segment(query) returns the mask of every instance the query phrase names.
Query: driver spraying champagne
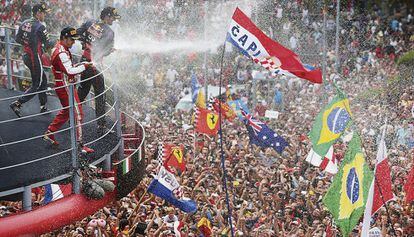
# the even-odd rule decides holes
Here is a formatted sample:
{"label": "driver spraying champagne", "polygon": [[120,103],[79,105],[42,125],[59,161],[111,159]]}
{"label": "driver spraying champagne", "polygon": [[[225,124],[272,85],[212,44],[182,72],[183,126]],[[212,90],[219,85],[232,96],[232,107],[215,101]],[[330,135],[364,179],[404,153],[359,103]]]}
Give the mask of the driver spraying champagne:
{"label": "driver spraying champagne", "polygon": [[[80,34],[83,48],[83,53],[81,61],[101,63],[104,57],[110,54],[114,51],[114,33],[110,26],[116,19],[120,19],[120,16],[115,8],[111,7],[105,7],[100,14],[100,20],[89,20],[82,24],[82,26],[76,31]],[[78,92],[80,101],[84,101],[89,93],[91,86],[93,86],[95,95],[95,109],[96,117],[99,118],[97,122],[98,126],[98,134],[102,135],[107,131],[105,118],[103,116],[105,113],[105,96],[104,92],[105,88],[104,78],[100,71],[95,67],[89,67],[81,75],[81,83]]]}
{"label": "driver spraying champagne", "polygon": [[[58,146],[59,144],[55,138],[54,133],[59,130],[64,123],[69,119],[69,96],[69,85],[76,82],[75,76],[81,73],[92,66],[92,63],[88,62],[82,62],[77,65],[73,65],[72,56],[71,52],[69,50],[74,44],[76,39],[80,39],[75,28],[67,27],[61,30],[60,39],[53,49],[51,57],[52,69],[55,79],[56,93],[61,103],[64,108],[57,114],[55,118],[49,126],[43,137],[44,140],[49,142],[54,146]],[[77,140],[79,144],[79,147],[83,153],[92,153],[94,150],[83,145],[82,138],[82,129],[81,122],[83,119],[83,111],[76,90],[74,90],[74,107],[70,109],[73,109],[76,129]]]}

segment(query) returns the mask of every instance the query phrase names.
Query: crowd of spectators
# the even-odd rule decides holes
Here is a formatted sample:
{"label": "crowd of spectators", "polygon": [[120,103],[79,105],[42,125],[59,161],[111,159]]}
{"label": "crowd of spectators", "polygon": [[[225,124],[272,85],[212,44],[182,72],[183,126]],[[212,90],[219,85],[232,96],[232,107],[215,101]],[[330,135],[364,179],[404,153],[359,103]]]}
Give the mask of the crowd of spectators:
{"label": "crowd of spectators", "polygon": [[[287,140],[291,146],[280,155],[271,149],[263,149],[250,145],[247,133],[241,121],[223,123],[223,138],[232,221],[236,236],[322,236],[326,234],[340,235],[329,213],[321,201],[331,183],[333,176],[305,162],[305,158],[312,146],[307,135],[317,114],[335,92],[330,82],[335,81],[349,97],[356,131],[361,135],[366,159],[373,168],[379,135],[387,118],[387,148],[395,199],[388,203],[388,215],[383,207],[376,215],[372,227],[378,227],[384,236],[391,236],[393,228],[398,236],[414,236],[414,204],[405,203],[404,182],[413,164],[414,132],[412,109],[414,101],[412,78],[407,83],[395,62],[403,53],[414,49],[414,21],[412,9],[401,7],[386,14],[375,6],[371,11],[356,9],[351,4],[341,16],[340,73],[336,72],[334,65],[335,57],[333,41],[334,29],[333,16],[328,21],[328,33],[326,82],[324,86],[311,84],[299,79],[288,79],[282,76],[275,80],[265,73],[261,73],[264,79],[253,83],[254,72],[262,70],[234,51],[226,53],[223,74],[225,83],[242,85],[241,89],[233,91],[233,97],[246,101],[253,112]],[[132,193],[83,220],[43,236],[174,236],[173,223],[179,221],[183,223],[182,236],[201,236],[196,223],[206,216],[212,223],[212,236],[230,236],[229,221],[222,178],[219,143],[217,139],[195,134],[191,124],[192,111],[175,111],[174,107],[183,96],[190,92],[191,74],[196,74],[201,84],[206,83],[201,54],[137,54],[133,56],[123,53],[120,62],[114,65],[117,77],[124,78],[123,97],[123,107],[146,126],[146,176]],[[306,55],[302,60],[320,67],[322,47],[322,17],[300,1],[275,1],[263,7],[270,15],[271,22],[261,19],[258,9],[255,17],[258,22],[263,22],[265,31],[288,47]],[[183,196],[196,200],[199,210],[194,214],[186,214],[162,200],[145,192],[157,170],[157,147],[161,142],[185,145],[186,171],[176,176],[183,189]],[[142,11],[141,15],[149,11],[157,17],[141,20],[149,32],[159,37],[175,37],[181,34],[184,28],[189,35],[202,29],[179,16],[200,21],[202,16],[196,11],[191,11],[192,7],[201,5],[198,1],[157,1],[153,3],[117,0],[114,5],[126,11]],[[82,10],[82,1],[72,0],[70,4],[54,1],[57,10],[61,4],[71,5],[72,11],[58,11],[58,17],[78,26],[85,16],[93,16],[92,10]],[[216,53],[208,53],[207,72],[208,84],[217,85],[220,71],[220,48]],[[351,134],[349,130],[334,147],[334,156],[339,162],[344,157]],[[21,203],[1,203],[0,210],[1,215],[19,211]],[[280,112],[278,119],[263,118],[262,110],[274,109]],[[390,91],[389,83],[393,80],[399,80],[401,84],[395,91]],[[41,203],[42,191],[33,194],[33,203]],[[352,235],[357,237],[361,226],[357,226]],[[334,6],[327,11],[333,15]],[[311,50],[307,45],[315,45]]]}

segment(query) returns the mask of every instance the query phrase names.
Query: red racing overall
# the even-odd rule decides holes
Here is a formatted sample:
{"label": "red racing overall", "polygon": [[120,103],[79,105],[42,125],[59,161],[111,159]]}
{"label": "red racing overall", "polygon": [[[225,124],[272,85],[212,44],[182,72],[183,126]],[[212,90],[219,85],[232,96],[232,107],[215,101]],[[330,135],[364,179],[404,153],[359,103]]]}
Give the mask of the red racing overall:
{"label": "red racing overall", "polygon": [[[82,73],[86,68],[88,64],[81,64],[74,66],[72,62],[72,56],[69,50],[62,45],[58,42],[52,52],[53,52],[51,56],[52,69],[55,79],[55,87],[60,87],[65,86],[65,87],[56,89],[56,93],[63,107],[69,106],[69,84],[76,82],[75,75]],[[80,103],[76,88],[74,91],[74,113],[77,137],[77,141],[81,143],[82,141],[82,129],[80,125],[83,118],[83,114],[82,107]],[[59,112],[48,128],[49,131],[54,132],[58,130],[69,118],[69,109],[65,108],[60,111]]]}

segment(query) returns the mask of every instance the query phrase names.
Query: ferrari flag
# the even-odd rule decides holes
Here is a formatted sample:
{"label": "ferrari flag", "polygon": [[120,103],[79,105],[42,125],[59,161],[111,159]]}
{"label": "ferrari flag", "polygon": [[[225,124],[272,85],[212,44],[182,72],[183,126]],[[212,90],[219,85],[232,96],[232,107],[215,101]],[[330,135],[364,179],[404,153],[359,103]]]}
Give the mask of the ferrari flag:
{"label": "ferrari flag", "polygon": [[219,125],[219,115],[215,112],[211,111],[207,109],[196,107],[195,124],[195,131],[199,133],[205,134],[210,136],[214,136],[218,133]]}
{"label": "ferrari flag", "polygon": [[176,146],[172,144],[164,144],[163,152],[163,156],[165,161],[164,165],[168,170],[170,166],[178,168],[181,172],[185,171],[186,164],[183,153],[185,147],[181,144],[180,146]]}
{"label": "ferrari flag", "polygon": [[239,8],[236,8],[231,21],[230,27],[227,33],[227,40],[235,46],[246,56],[252,59],[254,62],[259,63],[264,67],[273,73],[284,74],[290,76],[295,76],[309,81],[315,83],[322,83],[322,72],[318,69],[311,70],[303,64],[295,53],[284,47],[264,34]]}
{"label": "ferrari flag", "polygon": [[233,121],[236,116],[236,114],[232,107],[228,104],[224,102],[220,102],[218,98],[213,98],[212,101],[212,106],[215,112],[220,113],[220,106],[221,108],[221,112],[223,116],[223,118],[229,120],[229,121]]}

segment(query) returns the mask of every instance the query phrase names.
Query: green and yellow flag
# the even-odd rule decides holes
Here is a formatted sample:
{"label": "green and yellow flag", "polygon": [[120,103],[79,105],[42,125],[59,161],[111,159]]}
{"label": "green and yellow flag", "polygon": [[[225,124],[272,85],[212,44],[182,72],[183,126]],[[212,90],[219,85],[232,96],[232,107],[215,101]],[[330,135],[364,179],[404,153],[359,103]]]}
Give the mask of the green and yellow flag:
{"label": "green and yellow flag", "polygon": [[323,157],[326,155],[329,149],[332,145],[342,134],[348,125],[352,115],[350,110],[349,101],[343,93],[338,90],[338,95],[334,97],[332,101],[320,112],[316,118],[311,131],[309,135],[313,145],[312,150],[320,156]]}
{"label": "green and yellow flag", "polygon": [[323,198],[323,202],[333,216],[336,224],[340,227],[343,236],[348,236],[358,222],[364,212],[369,190],[373,177],[373,173],[365,162],[361,147],[361,142],[359,137],[355,132],[349,144],[347,152],[339,170],[334,179],[327,193]]}

